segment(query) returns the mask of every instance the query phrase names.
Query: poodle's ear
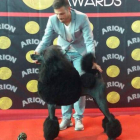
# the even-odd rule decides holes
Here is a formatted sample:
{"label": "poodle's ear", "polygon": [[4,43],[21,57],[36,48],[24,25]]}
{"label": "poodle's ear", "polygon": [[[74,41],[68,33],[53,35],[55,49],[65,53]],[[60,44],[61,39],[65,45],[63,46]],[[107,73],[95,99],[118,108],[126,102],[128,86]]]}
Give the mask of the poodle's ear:
{"label": "poodle's ear", "polygon": [[31,58],[34,60],[38,60],[39,64],[40,63],[45,61],[43,61],[44,59],[42,55],[31,54]]}

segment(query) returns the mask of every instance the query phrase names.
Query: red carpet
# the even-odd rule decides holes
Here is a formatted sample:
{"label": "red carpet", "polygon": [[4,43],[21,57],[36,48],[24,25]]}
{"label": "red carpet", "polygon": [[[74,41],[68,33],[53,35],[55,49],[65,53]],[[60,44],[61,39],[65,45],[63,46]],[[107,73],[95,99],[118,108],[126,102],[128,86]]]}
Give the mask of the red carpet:
{"label": "red carpet", "polygon": [[[8,120],[5,121],[3,120],[0,121],[0,140],[17,140],[18,135],[22,132],[25,132],[27,135],[27,140],[44,140],[43,135],[43,123],[45,118],[41,118],[43,119],[36,119]],[[94,116],[88,117],[90,116],[85,116],[83,120],[84,126],[85,126],[85,130],[83,131],[76,131],[75,132],[74,127],[71,127],[66,130],[62,131],[60,131],[59,136],[54,140],[107,140],[107,138],[106,134],[103,133],[103,130],[101,125],[103,117],[104,116]],[[136,115],[119,115],[115,117],[118,119],[119,119],[122,125],[123,132],[122,135],[116,140],[140,140],[140,114]],[[72,120],[73,122],[75,121],[73,120]]]}

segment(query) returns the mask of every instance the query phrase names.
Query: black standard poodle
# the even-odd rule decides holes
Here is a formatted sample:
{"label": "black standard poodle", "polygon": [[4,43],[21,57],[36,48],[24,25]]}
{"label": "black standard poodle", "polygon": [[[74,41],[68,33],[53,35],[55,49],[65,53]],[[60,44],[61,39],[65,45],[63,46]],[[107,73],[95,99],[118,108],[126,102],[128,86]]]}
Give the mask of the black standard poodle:
{"label": "black standard poodle", "polygon": [[104,82],[99,71],[95,69],[92,69],[92,65],[95,60],[95,59],[91,53],[85,55],[82,60],[81,63],[82,68],[85,72],[81,77],[79,74],[76,70],[61,51],[60,46],[54,45],[53,45],[49,47],[39,55],[31,55],[32,59],[37,60],[41,63],[38,82],[38,93],[41,98],[46,102],[48,106],[49,114],[48,118],[45,120],[44,125],[44,136],[46,140],[53,140],[58,136],[59,132],[59,125],[57,117],[55,115],[55,111],[56,105],[62,106],[63,105],[68,105],[72,104],[78,100],[80,96],[87,95],[91,96],[94,100],[101,111],[104,115],[105,117],[102,122],[102,126],[104,130],[108,137],[108,140],[113,140],[119,136],[121,135],[122,129],[121,125],[119,121],[120,120],[115,119],[114,115],[109,112],[105,95],[105,87],[106,87]]}

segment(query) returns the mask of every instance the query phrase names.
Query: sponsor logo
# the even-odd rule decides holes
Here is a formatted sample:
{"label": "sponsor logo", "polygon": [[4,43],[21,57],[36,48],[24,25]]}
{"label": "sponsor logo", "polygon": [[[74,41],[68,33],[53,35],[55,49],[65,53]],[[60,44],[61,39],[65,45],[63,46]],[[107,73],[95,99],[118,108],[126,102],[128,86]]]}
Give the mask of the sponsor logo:
{"label": "sponsor logo", "polygon": [[107,54],[107,55],[102,57],[102,61],[104,64],[105,61],[114,59],[119,60],[122,62],[124,61],[125,57],[121,55],[117,54]]}
{"label": "sponsor logo", "polygon": [[107,82],[107,88],[112,87],[117,87],[121,89],[124,89],[125,84],[121,83],[117,81],[110,81],[112,82]]}
{"label": "sponsor logo", "polygon": [[12,74],[11,68],[10,70],[8,67],[1,67],[0,70],[0,79],[2,80],[6,80],[10,78],[11,78]]}
{"label": "sponsor logo", "polygon": [[132,94],[132,95],[127,97],[128,104],[129,103],[132,101],[140,98],[140,93],[134,93],[136,94]]}
{"label": "sponsor logo", "polygon": [[32,98],[27,98],[27,100],[23,100],[22,103],[23,107],[24,107],[29,104],[34,103],[40,104],[44,106],[45,104],[45,102],[43,100],[38,97],[30,97]]}
{"label": "sponsor logo", "polygon": [[102,35],[104,35],[104,34],[109,32],[114,31],[118,32],[122,34],[124,33],[125,29],[121,27],[112,25],[113,26],[107,26],[106,28],[102,28]]}
{"label": "sponsor logo", "polygon": [[31,50],[27,52],[26,55],[26,60],[30,63],[34,63],[34,60],[32,60],[31,55],[34,54],[34,50]]}
{"label": "sponsor logo", "polygon": [[120,94],[118,92],[114,91],[113,91],[107,94],[107,101],[112,104],[114,104],[120,101]]}
{"label": "sponsor logo", "polygon": [[119,67],[115,65],[112,65],[108,67],[106,71],[107,75],[112,78],[117,77],[120,73],[120,68]]}
{"label": "sponsor logo", "polygon": [[136,66],[132,66],[132,67],[127,69],[127,74],[130,75],[128,74],[132,73],[136,71],[140,71],[140,66],[138,65]]}
{"label": "sponsor logo", "polygon": [[38,91],[37,84],[38,86],[38,81],[36,80],[30,80],[26,85],[26,87],[29,92],[33,92],[34,93]]}
{"label": "sponsor logo", "polygon": [[21,47],[24,48],[26,46],[34,44],[37,45],[40,43],[39,39],[26,39],[26,40],[21,42]]}
{"label": "sponsor logo", "polygon": [[5,60],[15,63],[16,61],[18,59],[10,55],[8,55],[2,54],[4,55],[0,55],[0,62],[1,60]]}
{"label": "sponsor logo", "polygon": [[120,39],[118,37],[114,36],[111,36],[107,39],[106,44],[110,49],[115,49],[119,47],[120,43]]}
{"label": "sponsor logo", "polygon": [[136,33],[140,33],[140,20],[137,20],[133,22],[131,26],[132,31]]}
{"label": "sponsor logo", "polygon": [[39,69],[37,68],[30,68],[28,69],[24,70],[26,71],[22,71],[22,77],[23,79],[26,75],[33,74],[38,74],[39,73]]}
{"label": "sponsor logo", "polygon": [[111,0],[108,2],[107,3],[108,0],[70,0],[72,1],[69,0],[69,2],[70,6],[74,5],[72,6],[78,6],[79,4],[80,7],[85,6],[83,7],[90,6],[95,6],[93,7],[100,6],[109,7],[114,5],[115,6],[121,6],[122,2],[121,0]]}
{"label": "sponsor logo", "polygon": [[11,41],[8,37],[4,36],[1,36],[0,39],[0,49],[4,49],[2,50],[8,49],[11,45]]}
{"label": "sponsor logo", "polygon": [[13,85],[9,84],[0,84],[0,90],[9,90],[15,93],[16,92],[18,88]]}
{"label": "sponsor logo", "polygon": [[136,89],[140,89],[140,77],[134,77],[131,82],[132,87]]}
{"label": "sponsor logo", "polygon": [[40,28],[39,24],[36,22],[34,21],[30,21],[26,23],[25,28],[26,32],[30,34],[35,34],[39,32]]}
{"label": "sponsor logo", "polygon": [[131,57],[136,61],[140,61],[140,49],[138,48],[136,49],[134,49],[131,54]]}
{"label": "sponsor logo", "polygon": [[5,110],[10,109],[12,107],[13,103],[13,101],[8,97],[1,97],[0,100],[0,109]]}
{"label": "sponsor logo", "polygon": [[46,0],[48,1],[44,0],[22,0],[27,6],[33,9],[38,10],[43,10],[50,7],[51,5],[52,7],[53,1],[54,0]]}
{"label": "sponsor logo", "polygon": [[17,28],[13,26],[8,24],[1,23],[0,25],[0,29],[4,29],[12,32],[13,33],[14,33],[16,29]]}
{"label": "sponsor logo", "polygon": [[137,38],[132,38],[131,40],[127,40],[127,43],[128,47],[129,47],[134,44],[139,43],[140,43],[140,37],[135,37]]}

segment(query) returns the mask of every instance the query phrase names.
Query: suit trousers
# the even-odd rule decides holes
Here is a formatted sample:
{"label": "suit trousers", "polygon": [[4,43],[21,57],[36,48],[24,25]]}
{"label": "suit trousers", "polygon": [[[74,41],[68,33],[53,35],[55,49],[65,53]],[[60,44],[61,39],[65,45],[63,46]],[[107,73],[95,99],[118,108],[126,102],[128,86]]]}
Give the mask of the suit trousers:
{"label": "suit trousers", "polygon": [[[86,98],[87,97],[83,96],[81,97],[80,97],[78,101],[73,104],[74,105],[61,106],[62,116],[62,118],[71,119],[72,115],[72,109],[74,106],[75,114],[74,112],[73,116],[75,119],[79,119],[83,118],[83,114],[85,109],[86,99]],[[71,61],[73,64],[73,65],[75,68],[79,73],[81,75],[84,73],[81,68],[81,63],[82,55],[77,52],[68,52],[67,51],[66,56],[70,62]]]}

